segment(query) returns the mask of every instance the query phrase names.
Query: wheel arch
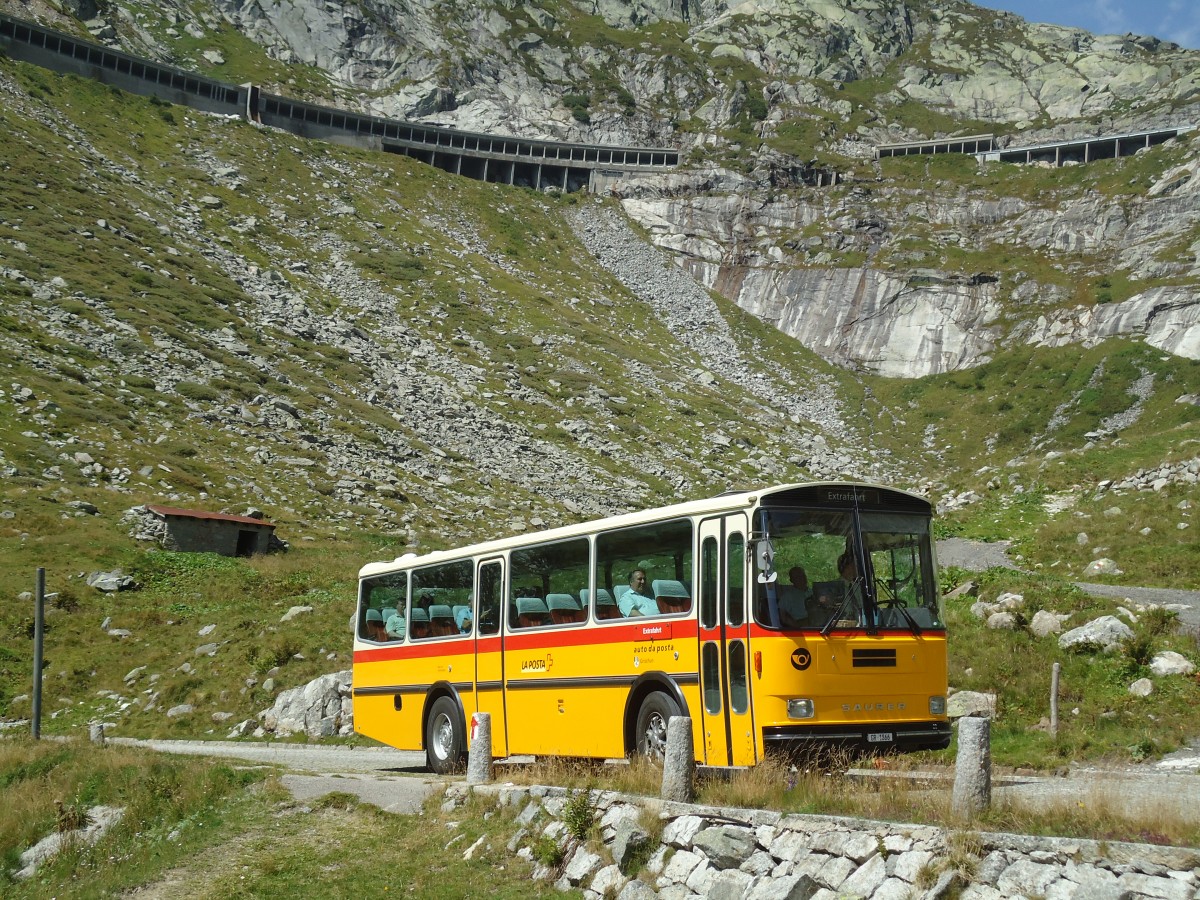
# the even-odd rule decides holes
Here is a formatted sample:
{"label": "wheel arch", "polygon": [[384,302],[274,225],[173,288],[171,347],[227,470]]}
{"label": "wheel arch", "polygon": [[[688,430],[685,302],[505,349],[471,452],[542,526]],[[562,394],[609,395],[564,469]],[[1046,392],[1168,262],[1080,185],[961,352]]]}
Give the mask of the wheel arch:
{"label": "wheel arch", "polygon": [[670,676],[662,672],[648,672],[640,676],[631,687],[626,699],[623,720],[623,730],[625,753],[628,756],[635,752],[637,747],[636,723],[639,710],[646,697],[653,693],[662,692],[672,699],[681,711],[681,715],[690,717],[690,711],[686,699],[678,685]]}

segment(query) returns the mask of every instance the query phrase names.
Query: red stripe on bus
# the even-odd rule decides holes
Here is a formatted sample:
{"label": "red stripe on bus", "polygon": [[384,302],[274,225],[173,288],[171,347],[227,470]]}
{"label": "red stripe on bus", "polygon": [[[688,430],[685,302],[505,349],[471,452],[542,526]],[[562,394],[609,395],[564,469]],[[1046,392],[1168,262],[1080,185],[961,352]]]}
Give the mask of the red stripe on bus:
{"label": "red stripe on bus", "polygon": [[[632,642],[636,643],[697,639],[696,621],[692,619],[645,622],[598,628],[581,628],[511,634],[504,638],[504,648],[513,651]],[[497,636],[478,640],[478,647],[470,637],[447,641],[434,641],[358,650],[354,651],[353,658],[354,663],[374,662],[401,659],[420,659],[443,656],[498,652],[501,648],[501,638]]]}

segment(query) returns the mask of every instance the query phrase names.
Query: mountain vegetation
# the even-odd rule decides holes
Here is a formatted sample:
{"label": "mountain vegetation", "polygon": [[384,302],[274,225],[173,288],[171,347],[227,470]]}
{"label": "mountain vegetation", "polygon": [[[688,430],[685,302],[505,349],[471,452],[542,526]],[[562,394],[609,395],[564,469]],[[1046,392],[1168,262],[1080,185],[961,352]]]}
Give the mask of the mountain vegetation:
{"label": "mountain vegetation", "polygon": [[[0,597],[0,715],[28,715],[32,603],[19,598],[45,566],[50,600],[46,694],[52,732],[115,716],[138,734],[224,734],[226,718],[252,716],[279,690],[349,664],[348,620],[361,563],[769,482],[838,477],[882,481],[929,494],[942,504],[941,534],[1013,542],[1012,555],[1030,574],[993,573],[984,591],[1016,590],[1061,612],[1091,610],[1072,580],[1200,590],[1200,548],[1193,519],[1200,465],[1200,371],[1196,339],[1200,154],[1188,134],[1133,156],[1062,168],[1022,167],[954,155],[873,160],[874,143],[996,129],[1026,141],[1190,123],[1200,99],[1195,52],[1136,37],[1099,38],[953,2],[720,5],[414,3],[404,16],[392,4],[40,3],[0,5],[82,34],[86,29],[138,52],[295,95],[479,130],[685,148],[681,171],[627,184],[612,197],[534,192],[461,179],[405,158],[324,144],[134,96],[0,57]],[[261,508],[292,547],[285,556],[243,561],[149,551],[131,538],[124,511],[146,502],[233,512]],[[1106,737],[1065,742],[1063,753],[1159,752],[1186,740],[1192,686],[1156,700],[1161,729],[1116,697],[1145,658],[1107,661],[1086,721]],[[982,688],[1016,677],[1029,647],[1019,642],[986,668],[960,646],[951,683]],[[1026,734],[1041,714],[1022,699],[1010,744],[1013,763],[1045,759],[1047,741]],[[141,591],[99,596],[84,578],[116,567],[134,575]],[[931,336],[913,353],[892,340],[908,327]],[[1194,643],[1162,631],[1145,637],[1196,655]],[[206,625],[224,649],[196,656]],[[1087,574],[1099,557],[1117,560],[1119,574]],[[163,718],[182,703],[202,711],[194,718]],[[279,622],[301,604],[312,617]],[[1031,675],[1021,699],[1043,689]]]}

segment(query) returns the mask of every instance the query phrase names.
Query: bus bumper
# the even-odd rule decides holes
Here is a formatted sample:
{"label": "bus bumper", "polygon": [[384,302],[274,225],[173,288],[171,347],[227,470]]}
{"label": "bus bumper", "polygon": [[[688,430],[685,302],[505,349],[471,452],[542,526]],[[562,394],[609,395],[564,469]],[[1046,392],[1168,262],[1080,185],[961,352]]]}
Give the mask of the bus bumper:
{"label": "bus bumper", "polygon": [[944,749],[950,745],[951,727],[949,721],[928,721],[901,723],[873,723],[830,725],[797,725],[769,726],[763,728],[764,745],[767,751],[814,749],[821,746],[835,746],[854,747],[865,750],[905,750]]}

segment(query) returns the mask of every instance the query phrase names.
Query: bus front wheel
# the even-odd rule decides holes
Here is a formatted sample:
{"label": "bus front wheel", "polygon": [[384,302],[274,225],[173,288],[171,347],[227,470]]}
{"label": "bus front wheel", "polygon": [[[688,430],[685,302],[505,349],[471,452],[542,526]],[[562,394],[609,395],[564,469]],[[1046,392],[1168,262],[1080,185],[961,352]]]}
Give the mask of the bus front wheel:
{"label": "bus front wheel", "polygon": [[636,750],[639,755],[659,760],[665,757],[668,724],[671,717],[681,715],[681,712],[673,699],[660,692],[655,692],[646,697],[639,709],[636,726]]}
{"label": "bus front wheel", "polygon": [[428,766],[434,773],[447,774],[460,768],[465,751],[465,740],[464,729],[455,704],[451,698],[443,696],[437,699],[432,706],[426,727],[425,742]]}

